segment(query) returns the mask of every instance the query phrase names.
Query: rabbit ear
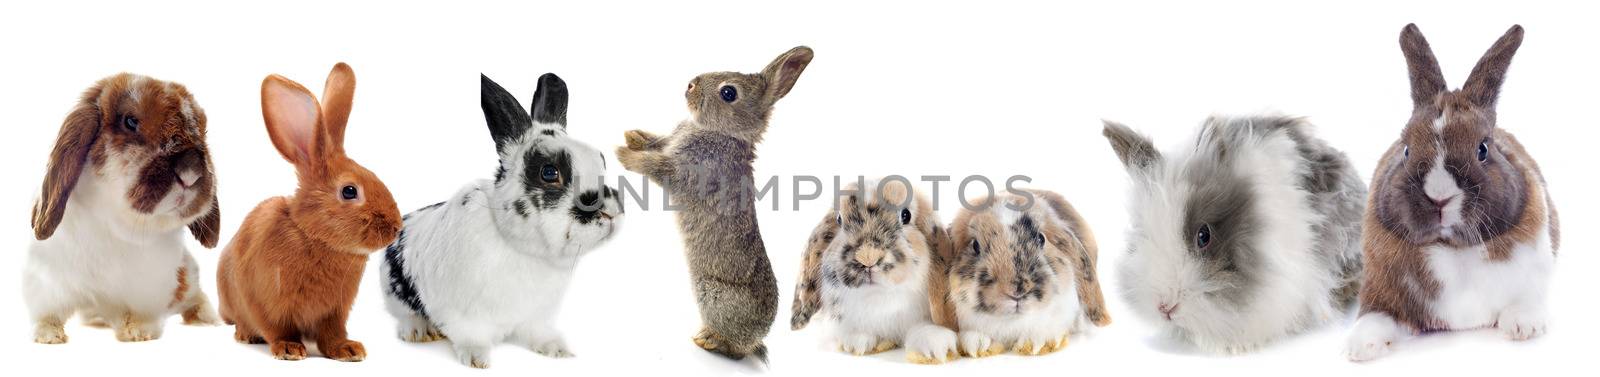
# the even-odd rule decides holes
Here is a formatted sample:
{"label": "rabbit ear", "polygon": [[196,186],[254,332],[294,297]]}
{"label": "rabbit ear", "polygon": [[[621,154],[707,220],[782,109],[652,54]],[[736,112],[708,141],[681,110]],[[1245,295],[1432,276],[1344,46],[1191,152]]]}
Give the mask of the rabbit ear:
{"label": "rabbit ear", "polygon": [[1475,105],[1486,108],[1490,108],[1494,106],[1513,56],[1519,48],[1523,38],[1524,31],[1520,25],[1514,25],[1481,57],[1468,77],[1462,91]]}
{"label": "rabbit ear", "polygon": [[1409,24],[1404,27],[1400,37],[1400,45],[1407,62],[1412,96],[1414,106],[1421,106],[1431,102],[1440,93],[1448,89],[1439,65],[1428,43],[1418,28],[1415,24]]}
{"label": "rabbit ear", "polygon": [[958,330],[958,324],[955,314],[955,307],[949,297],[949,270],[955,259],[952,244],[952,234],[934,220],[933,225],[929,234],[929,242],[932,253],[927,288],[931,319],[937,325],[953,330]]}
{"label": "rabbit ear", "polygon": [[1131,172],[1145,169],[1159,162],[1162,158],[1149,139],[1128,127],[1119,123],[1111,121],[1104,121],[1104,128],[1103,133],[1127,170]]}
{"label": "rabbit ear", "polygon": [[481,75],[481,86],[480,93],[482,110],[487,124],[498,151],[503,151],[506,144],[522,136],[532,126],[532,121],[528,113],[523,110],[520,104],[508,91],[484,75]]}
{"label": "rabbit ear", "polygon": [[532,101],[532,115],[533,121],[549,124],[559,124],[564,129],[567,123],[568,90],[564,81],[553,73],[546,73],[540,77]]}
{"label": "rabbit ear", "polygon": [[1086,317],[1097,326],[1103,327],[1111,323],[1101,286],[1097,268],[1098,250],[1094,234],[1072,206],[1061,196],[1055,192],[1033,191],[1034,196],[1047,205],[1053,215],[1054,221],[1041,221],[1046,225],[1040,228],[1047,234],[1047,240],[1057,249],[1065,253],[1075,271],[1074,275],[1078,298]]}
{"label": "rabbit ear", "polygon": [[274,145],[284,158],[301,169],[315,167],[314,161],[318,160],[323,137],[321,129],[319,104],[311,92],[299,84],[280,75],[272,75],[263,80],[261,91],[263,116],[269,135]]}
{"label": "rabbit ear", "polygon": [[342,150],[345,130],[353,104],[353,95],[356,83],[353,71],[347,64],[340,62],[335,65],[326,80],[321,106],[323,126],[329,137],[329,147],[338,150]]}
{"label": "rabbit ear", "polygon": [[88,152],[95,143],[100,129],[101,112],[96,103],[103,88],[98,85],[86,92],[83,99],[65,119],[60,129],[56,144],[49,159],[46,175],[42,185],[41,193],[32,213],[32,223],[36,239],[43,240],[50,238],[62,220],[68,199],[75,186],[83,168],[88,162]]}
{"label": "rabbit ear", "polygon": [[219,241],[220,235],[220,215],[219,200],[214,198],[209,213],[193,222],[187,226],[197,241],[207,248],[214,248]]}
{"label": "rabbit ear", "polygon": [[803,329],[808,324],[810,319],[820,308],[822,299],[820,293],[821,283],[821,266],[823,255],[836,237],[839,229],[838,214],[837,210],[830,210],[822,221],[813,232],[807,242],[801,270],[795,290],[792,307],[791,328],[795,330]]}
{"label": "rabbit ear", "polygon": [[773,61],[763,70],[762,75],[768,83],[765,101],[770,104],[785,96],[792,88],[800,75],[812,60],[814,52],[807,46],[798,46],[783,54]]}

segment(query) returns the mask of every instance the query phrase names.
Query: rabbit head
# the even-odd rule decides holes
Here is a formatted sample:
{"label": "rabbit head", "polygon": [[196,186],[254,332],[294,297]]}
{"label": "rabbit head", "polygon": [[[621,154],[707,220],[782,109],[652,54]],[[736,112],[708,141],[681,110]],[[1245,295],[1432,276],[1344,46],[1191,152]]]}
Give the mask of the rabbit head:
{"label": "rabbit head", "polygon": [[281,156],[295,166],[299,184],[290,206],[290,215],[297,227],[309,237],[332,248],[358,254],[368,254],[393,242],[401,226],[401,218],[393,196],[376,175],[346,156],[343,146],[345,131],[352,106],[355,77],[349,65],[339,62],[328,76],[321,104],[311,92],[299,84],[282,76],[272,74],[263,81],[261,90],[263,115],[270,138]]}
{"label": "rabbit head", "polygon": [[119,236],[132,237],[136,234],[171,231],[187,226],[196,239],[206,247],[215,247],[219,238],[220,213],[217,201],[214,171],[206,142],[206,114],[183,85],[134,74],[122,73],[101,80],[84,92],[78,104],[63,123],[49,161],[40,196],[32,212],[32,224],[38,241],[50,238],[64,218],[69,199],[108,216]]}
{"label": "rabbit head", "polygon": [[744,137],[749,141],[757,141],[765,130],[773,105],[790,91],[814,56],[810,48],[800,45],[777,57],[760,73],[718,72],[701,74],[688,83],[685,95],[692,119],[701,126]]}

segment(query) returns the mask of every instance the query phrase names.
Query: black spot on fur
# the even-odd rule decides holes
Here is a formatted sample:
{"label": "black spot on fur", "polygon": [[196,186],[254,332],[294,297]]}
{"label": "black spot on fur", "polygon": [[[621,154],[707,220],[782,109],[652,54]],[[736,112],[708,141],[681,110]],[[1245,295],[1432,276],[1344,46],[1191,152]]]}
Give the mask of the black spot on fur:
{"label": "black spot on fur", "polygon": [[521,216],[525,218],[529,217],[530,215],[528,204],[524,201],[520,199],[513,201],[513,208],[516,213]]}
{"label": "black spot on fur", "polygon": [[402,220],[408,220],[412,215],[431,210],[435,209],[443,205],[445,202],[439,202],[426,206],[407,214],[402,217]]}
{"label": "black spot on fur", "polygon": [[547,136],[553,136],[555,135],[555,131],[551,129],[545,129],[540,131],[541,134]]}
{"label": "black spot on fur", "polygon": [[404,269],[404,259],[402,252],[405,246],[405,232],[403,228],[397,236],[396,241],[385,250],[385,261],[389,267],[388,286],[387,291],[397,299],[405,304],[414,312],[420,316],[427,317],[426,311],[413,282]]}
{"label": "black spot on fur", "polygon": [[[533,201],[535,207],[546,210],[555,209],[561,199],[568,194],[568,188],[575,185],[577,177],[573,176],[570,155],[565,151],[560,151],[553,154],[546,154],[536,148],[524,154],[524,168],[522,179],[525,191]],[[546,164],[555,167],[558,172],[559,178],[558,182],[544,182],[542,178],[543,174],[543,168]]]}
{"label": "black spot on fur", "polygon": [[597,191],[590,191],[579,195],[578,199],[569,212],[580,224],[589,224],[599,217],[600,211],[604,204],[601,200],[601,192]]}

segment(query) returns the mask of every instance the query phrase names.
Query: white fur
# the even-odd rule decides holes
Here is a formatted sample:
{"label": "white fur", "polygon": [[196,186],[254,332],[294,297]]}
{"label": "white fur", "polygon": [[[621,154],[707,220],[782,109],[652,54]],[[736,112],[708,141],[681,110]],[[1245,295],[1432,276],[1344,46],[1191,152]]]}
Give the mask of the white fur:
{"label": "white fur", "polygon": [[[1074,276],[1052,275],[1050,279],[1054,294],[1044,306],[1020,312],[1014,310],[1003,313],[987,313],[976,310],[973,306],[956,304],[956,309],[960,332],[959,337],[961,348],[969,354],[973,354],[997,344],[1013,350],[1024,342],[1032,345],[1027,353],[1036,353],[1042,348],[1066,336],[1086,332],[1093,328],[1084,310]],[[1008,229],[1022,217],[1023,213],[1006,205],[995,205],[988,208],[1003,229]],[[1013,196],[1006,194],[995,203],[1004,203]],[[1047,207],[1046,212],[1053,218],[1061,216]],[[1007,234],[1000,237],[1011,237]]]}
{"label": "white fur", "polygon": [[[1238,171],[1247,173],[1255,198],[1253,211],[1261,226],[1254,240],[1266,273],[1257,280],[1254,294],[1238,307],[1205,298],[1207,293],[1224,288],[1207,281],[1198,259],[1189,251],[1184,210],[1194,185],[1181,171],[1198,157],[1192,145],[1165,153],[1168,158],[1142,171],[1135,171],[1131,205],[1133,227],[1128,234],[1132,251],[1119,266],[1120,283],[1136,314],[1207,351],[1217,353],[1237,353],[1253,350],[1276,338],[1322,324],[1342,315],[1332,304],[1331,292],[1339,281],[1319,265],[1312,252],[1314,236],[1311,226],[1322,218],[1307,205],[1308,193],[1296,185],[1304,166],[1292,140],[1280,132],[1260,138],[1256,143],[1229,149],[1243,165]],[[1169,321],[1157,310],[1160,305],[1177,306]]]}
{"label": "white fur", "polygon": [[[824,281],[819,290],[823,307],[818,310],[828,318],[835,319],[834,338],[842,351],[858,355],[873,352],[878,342],[891,342],[905,347],[907,352],[927,360],[947,361],[949,355],[956,351],[955,332],[933,324],[927,287],[932,261],[926,256],[906,255],[921,259],[915,270],[897,282],[885,276],[881,271],[875,270],[872,282],[851,288],[831,281]],[[881,181],[873,179],[864,181],[862,185],[852,184],[848,189],[857,190],[863,203],[878,202],[883,189],[880,183],[909,184],[905,181]],[[933,210],[919,208],[915,195],[907,195],[906,203],[893,203],[893,205],[909,204],[908,209],[918,212]],[[839,250],[848,238],[840,235],[834,239],[828,250]],[[837,264],[824,262],[819,266],[821,275],[841,266]],[[902,235],[897,247],[910,253],[915,253]],[[910,268],[906,260],[896,261],[901,268]],[[906,225],[901,232],[916,231],[912,226]]]}
{"label": "white fur", "polygon": [[1083,332],[1092,327],[1083,312],[1074,278],[1057,276],[1053,283],[1056,294],[1047,306],[1019,313],[994,314],[981,312],[970,306],[958,305],[957,314],[959,322],[961,347],[970,353],[988,349],[995,343],[1011,349],[1019,343],[1026,342],[1032,345],[1030,352],[1036,352],[1047,344],[1051,344],[1064,336]]}
{"label": "white fur", "polygon": [[1442,231],[1447,237],[1455,226],[1461,224],[1463,215],[1462,210],[1464,200],[1463,191],[1454,178],[1445,169],[1444,153],[1440,152],[1437,156],[1432,167],[1424,179],[1424,192],[1428,198],[1436,202],[1448,199],[1447,203],[1441,210],[1441,224]]}
{"label": "white fur", "polygon": [[1509,337],[1520,340],[1540,335],[1545,329],[1545,301],[1555,257],[1551,249],[1547,225],[1541,228],[1536,239],[1516,246],[1508,261],[1489,261],[1486,247],[1482,245],[1464,248],[1453,248],[1445,246],[1432,246],[1425,249],[1430,273],[1439,283],[1440,288],[1436,299],[1429,303],[1429,308],[1436,318],[1451,329],[1465,329],[1496,326]]}
{"label": "white fur", "polygon": [[[1438,296],[1427,304],[1430,312],[1441,325],[1452,330],[1496,327],[1502,335],[1514,340],[1526,340],[1542,335],[1547,331],[1546,298],[1555,260],[1547,225],[1541,228],[1536,239],[1516,246],[1509,260],[1489,261],[1486,247],[1482,245],[1460,248],[1438,245],[1425,247],[1429,272],[1439,283]],[[1372,360],[1388,354],[1392,345],[1418,330],[1397,323],[1387,314],[1375,312],[1363,315],[1349,338],[1345,354],[1352,361]]]}
{"label": "white fur", "polygon": [[[621,223],[621,204],[616,197],[604,199],[602,212],[613,216],[587,225],[579,224],[568,212],[578,195],[569,195],[549,212],[530,207],[531,216],[524,218],[515,211],[511,201],[526,196],[521,179],[523,153],[534,146],[530,142],[508,144],[506,161],[506,181],[498,186],[491,180],[481,180],[466,186],[438,207],[414,212],[404,221],[404,268],[414,284],[428,317],[420,317],[392,294],[394,287],[386,287],[385,302],[389,312],[399,320],[399,337],[412,341],[425,340],[426,334],[444,334],[450,341],[461,363],[477,367],[488,367],[488,348],[507,339],[549,357],[573,356],[553,324],[579,258],[609,238]],[[604,168],[599,151],[565,137],[565,131],[555,125],[536,124],[523,140],[533,140],[542,129],[556,129],[558,137],[544,137],[539,144],[547,150],[563,149],[572,152],[572,170],[580,191],[603,187]],[[387,284],[391,272],[388,263],[382,263],[380,277]]]}
{"label": "white fur", "polygon": [[[127,189],[135,184],[140,167],[131,165],[125,157],[112,152],[105,166],[85,166],[70,196],[61,222],[51,237],[31,244],[22,282],[23,297],[35,327],[35,342],[64,343],[67,337],[61,325],[75,313],[82,313],[85,319],[113,327],[120,341],[152,340],[161,337],[166,317],[198,306],[199,322],[205,324],[220,323],[197,282],[198,268],[185,246],[187,224],[209,213],[209,209],[188,217],[179,215],[196,196],[195,192],[175,186],[150,214],[136,212],[126,196]],[[178,269],[186,267],[190,288],[181,301],[175,302]]]}

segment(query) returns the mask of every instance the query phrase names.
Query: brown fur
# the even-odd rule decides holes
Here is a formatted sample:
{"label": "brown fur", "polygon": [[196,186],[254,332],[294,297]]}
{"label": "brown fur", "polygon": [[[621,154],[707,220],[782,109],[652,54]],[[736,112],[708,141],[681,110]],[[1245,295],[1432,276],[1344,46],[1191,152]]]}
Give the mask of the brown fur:
{"label": "brown fur", "polygon": [[[1553,252],[1559,248],[1559,221],[1538,165],[1515,137],[1496,125],[1495,103],[1510,60],[1522,41],[1522,27],[1514,26],[1481,58],[1461,90],[1448,90],[1429,45],[1414,25],[1408,25],[1402,33],[1401,43],[1410,71],[1414,112],[1401,137],[1383,156],[1374,174],[1363,229],[1363,249],[1366,260],[1360,292],[1361,313],[1380,312],[1393,316],[1397,322],[1419,330],[1446,329],[1427,306],[1440,291],[1439,282],[1430,274],[1424,249],[1431,245],[1462,246],[1485,245],[1489,261],[1509,260],[1516,245],[1534,242],[1547,224]],[[1426,232],[1438,211],[1422,200],[1421,178],[1429,166],[1418,161],[1431,161],[1443,154],[1452,173],[1474,181],[1482,193],[1469,193],[1473,210],[1487,213],[1486,218],[1505,220],[1493,222],[1468,217],[1472,234],[1444,239]],[[1479,143],[1488,145],[1489,159],[1480,163],[1475,156]],[[1443,119],[1442,132],[1434,128],[1435,119]]]}
{"label": "brown fur", "polygon": [[[354,89],[354,76],[349,67],[340,62],[330,75],[323,102],[318,106],[314,96],[299,84],[274,74],[263,81],[262,103],[269,134],[280,154],[296,166],[300,184],[294,196],[270,198],[258,205],[247,217],[220,259],[218,278],[223,320],[235,324],[235,340],[247,343],[268,343],[275,358],[298,361],[307,355],[301,338],[314,339],[325,356],[342,361],[360,361],[366,356],[363,344],[347,339],[345,323],[357,292],[368,254],[394,241],[402,221],[394,201],[379,178],[344,155],[342,141]],[[359,194],[352,201],[341,198],[341,190],[345,185],[357,186]]]}
{"label": "brown fur", "polygon": [[[1111,321],[1098,280],[1097,266],[1098,252],[1092,231],[1071,205],[1058,194],[1040,190],[1029,190],[1035,199],[1028,204],[1022,196],[1004,195],[1002,203],[991,197],[980,199],[974,204],[980,208],[1009,203],[1023,208],[1022,212],[1034,220],[1038,230],[1048,241],[1042,249],[1049,266],[1059,276],[1072,276],[1076,281],[1078,299],[1082,305],[1085,317],[1097,326],[1107,326]],[[1007,294],[1001,290],[1013,288],[1011,284],[984,284],[979,276],[985,272],[997,282],[1010,282],[1020,273],[1011,262],[1015,247],[1008,224],[1002,224],[988,211],[962,210],[950,226],[950,246],[946,247],[945,258],[953,262],[948,274],[950,291],[946,305],[953,308],[959,301],[971,305],[984,301],[993,302]],[[983,250],[974,255],[969,246],[976,238]],[[1024,289],[1041,289],[1027,279],[1023,279]]]}
{"label": "brown fur", "polygon": [[172,302],[167,306],[172,307],[176,307],[181,304],[189,293],[189,283],[187,267],[180,267],[176,273],[176,277],[178,284],[174,291],[174,296]]}
{"label": "brown fur", "polygon": [[[939,255],[947,242],[947,235],[927,197],[910,191],[904,184],[890,184],[886,181],[879,184],[881,195],[875,203],[861,203],[855,193],[840,199],[838,205],[829,211],[813,231],[807,243],[792,307],[791,328],[801,330],[823,305],[820,289],[823,283],[822,265],[834,238],[840,233],[840,209],[861,216],[868,216],[864,208],[889,208],[906,202],[908,197],[915,201],[911,224],[904,234],[910,249],[906,256],[897,261],[897,268],[883,273],[883,276],[897,283],[903,282],[918,268],[928,268],[927,285],[931,316],[935,323],[954,330],[955,324],[951,309],[946,305],[947,279],[945,275],[948,265]],[[875,247],[855,248],[854,260],[864,266],[873,266],[881,262],[889,250]],[[863,223],[877,221],[873,225],[900,221],[899,211],[878,211],[876,219],[863,219]],[[855,233],[867,237],[878,237],[877,228]],[[859,186],[851,183],[844,191],[859,192]],[[840,257],[838,253],[827,257]]]}
{"label": "brown fur", "polygon": [[[201,172],[193,186],[197,192],[196,199],[180,215],[200,217],[188,225],[194,237],[206,247],[214,247],[219,237],[220,210],[215,197],[215,178],[205,141],[206,115],[183,85],[126,73],[103,78],[83,93],[78,104],[64,120],[48,164],[40,195],[30,216],[36,239],[44,240],[52,236],[65,214],[66,204],[85,166],[103,170],[113,156],[139,168],[140,176],[126,194],[137,212],[152,213],[156,204],[171,191],[179,169],[193,169]],[[141,122],[137,130],[126,130],[123,121],[128,116]]]}

